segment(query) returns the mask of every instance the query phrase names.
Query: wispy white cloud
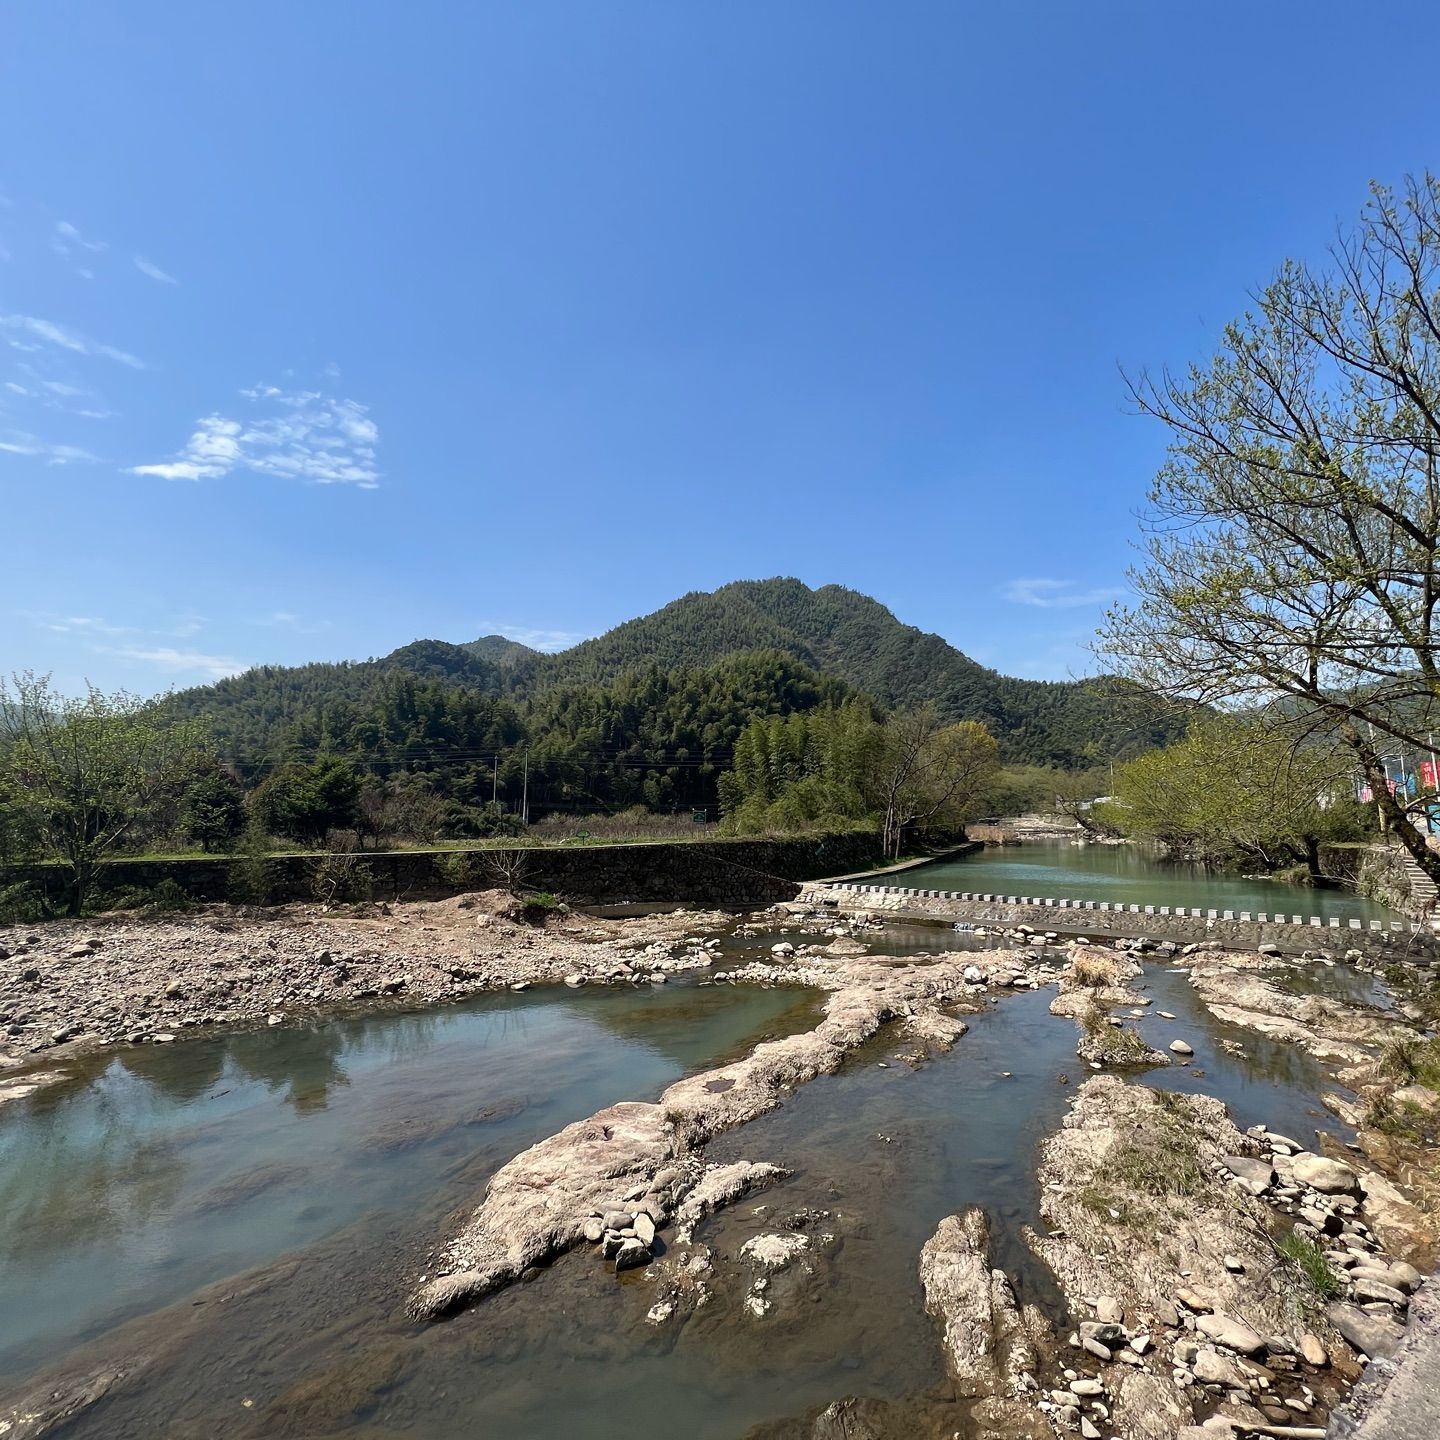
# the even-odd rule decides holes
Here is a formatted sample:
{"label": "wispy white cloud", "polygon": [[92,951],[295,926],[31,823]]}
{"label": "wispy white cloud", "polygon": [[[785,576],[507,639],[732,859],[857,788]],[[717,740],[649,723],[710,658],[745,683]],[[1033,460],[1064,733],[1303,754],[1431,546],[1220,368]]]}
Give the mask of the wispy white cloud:
{"label": "wispy white cloud", "polygon": [[567,649],[591,637],[587,633],[513,625],[506,622],[493,620],[479,620],[476,626],[485,634],[498,634],[534,649],[546,652],[553,652]]}
{"label": "wispy white cloud", "polygon": [[1089,589],[1077,589],[1073,581],[1043,577],[1011,579],[1001,590],[1001,597],[1012,603],[1048,609],[1068,609],[1100,605],[1119,597],[1124,591],[1117,587],[1097,587]]}
{"label": "wispy white cloud", "polygon": [[218,478],[238,469],[321,484],[351,484],[371,490],[380,483],[376,455],[380,432],[365,407],[352,400],[330,396],[316,391],[287,392],[273,386],[257,386],[240,393],[263,413],[244,421],[216,414],[201,418],[184,449],[172,460],[130,467],[131,474],[167,479],[195,481]]}
{"label": "wispy white cloud", "polygon": [[39,459],[50,465],[64,465],[74,463],[93,463],[98,461],[98,457],[82,447],[47,441],[27,433],[11,431],[0,442],[0,453]]}
{"label": "wispy white cloud", "polygon": [[87,238],[70,221],[60,220],[55,224],[52,245],[57,254],[68,255],[77,249],[93,253],[101,253],[108,249],[107,242]]}
{"label": "wispy white cloud", "polygon": [[89,357],[103,357],[135,369],[146,369],[145,363],[130,353],[95,340],[75,330],[41,318],[17,314],[0,316],[0,328],[12,348],[32,353],[50,347]]}
{"label": "wispy white cloud", "polygon": [[164,673],[178,675],[196,675],[217,679],[241,673],[250,667],[248,662],[233,657],[165,646],[150,647],[140,646],[96,647],[103,653],[153,666]]}
{"label": "wispy white cloud", "polygon": [[55,633],[114,636],[140,633],[132,626],[115,624],[98,617],[61,614],[50,612],[21,612],[39,627]]}
{"label": "wispy white cloud", "polygon": [[332,623],[328,620],[308,621],[297,613],[289,611],[277,610],[252,622],[263,627],[289,629],[301,634],[314,634],[329,628]]}
{"label": "wispy white cloud", "polygon": [[155,281],[171,285],[179,284],[176,278],[143,256],[135,255],[132,260],[136,267],[145,275]]}
{"label": "wispy white cloud", "polygon": [[111,418],[117,413],[104,405],[92,389],[69,381],[47,379],[37,373],[33,367],[21,364],[16,372],[26,377],[24,382],[12,379],[4,381],[4,390],[16,396],[30,400],[49,409],[93,419]]}

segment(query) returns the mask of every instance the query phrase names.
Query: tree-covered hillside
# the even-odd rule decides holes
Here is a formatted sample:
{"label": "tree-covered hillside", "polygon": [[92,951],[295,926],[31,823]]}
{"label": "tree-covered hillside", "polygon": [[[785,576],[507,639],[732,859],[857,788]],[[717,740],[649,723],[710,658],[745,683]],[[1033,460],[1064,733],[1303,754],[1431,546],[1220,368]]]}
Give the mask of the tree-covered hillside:
{"label": "tree-covered hillside", "polygon": [[910,708],[932,700],[945,720],[976,719],[988,724],[1008,761],[1075,767],[1151,748],[1183,733],[1183,721],[1143,691],[1111,682],[1039,682],[1008,677],[978,664],[939,637],[903,623],[878,601],[835,584],[813,589],[792,578],[734,582],[711,593],[696,592],[558,655],[536,659],[530,683],[609,679],[636,663],[702,664],[749,649],[777,649],[819,672],[834,675],[890,708]]}
{"label": "tree-covered hillside", "polygon": [[979,720],[989,727],[1008,762],[1078,768],[1140,752],[1180,734],[1181,721],[1144,692],[1116,685],[1036,682],[1005,677],[974,662],[939,637],[903,624],[877,601],[835,585],[813,590],[795,579],[732,583],[712,593],[695,593],[560,654],[546,655],[496,635],[463,644],[421,639],[375,661],[258,669],[173,698],[178,714],[208,718],[223,756],[249,781],[288,759],[331,753],[349,757],[376,773],[415,768],[470,777],[455,784],[518,799],[524,784],[524,750],[531,750],[531,803],[714,805],[717,768],[729,763],[728,747],[751,718],[792,713],[859,691],[885,709],[908,709],[933,701],[943,721]]}
{"label": "tree-covered hillside", "polygon": [[847,698],[849,689],[777,652],[753,652],[701,666],[638,665],[605,684],[550,684],[529,694],[503,686],[493,667],[462,647],[419,641],[380,661],[335,666],[267,667],[174,697],[170,703],[180,716],[208,718],[221,757],[252,787],[290,762],[340,756],[380,781],[404,774],[423,774],[454,813],[482,810],[493,798],[512,811],[525,799],[532,814],[555,808],[573,811],[622,809],[639,803],[661,810],[716,807],[719,775],[730,766],[735,739],[755,717],[783,716]]}

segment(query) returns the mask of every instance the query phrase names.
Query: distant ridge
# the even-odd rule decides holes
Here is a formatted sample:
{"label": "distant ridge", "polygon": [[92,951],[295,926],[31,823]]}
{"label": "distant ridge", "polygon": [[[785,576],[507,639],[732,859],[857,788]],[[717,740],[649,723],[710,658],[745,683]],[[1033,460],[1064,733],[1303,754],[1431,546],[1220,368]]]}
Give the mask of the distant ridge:
{"label": "distant ridge", "polygon": [[814,590],[796,578],[735,581],[712,592],[696,591],[562,652],[546,654],[494,633],[463,643],[420,639],[374,661],[261,668],[176,697],[183,712],[209,715],[223,737],[228,710],[244,707],[249,740],[268,725],[307,722],[330,707],[358,700],[383,675],[402,672],[523,707],[565,691],[609,686],[650,667],[662,671],[701,670],[744,657],[780,656],[895,709],[933,702],[946,720],[976,719],[991,727],[1008,761],[1078,768],[1162,744],[1183,730],[1183,719],[1156,697],[1118,681],[1046,682],[1012,678],[977,663],[937,635],[906,625],[875,599],[833,583]]}

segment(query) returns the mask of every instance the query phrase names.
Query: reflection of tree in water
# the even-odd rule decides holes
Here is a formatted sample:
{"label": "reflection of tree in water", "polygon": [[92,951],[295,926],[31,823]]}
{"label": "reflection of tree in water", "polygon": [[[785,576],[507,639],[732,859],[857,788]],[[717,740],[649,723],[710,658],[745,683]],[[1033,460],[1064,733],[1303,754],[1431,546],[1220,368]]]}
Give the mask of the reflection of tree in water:
{"label": "reflection of tree in water", "polygon": [[382,1053],[387,1061],[398,1062],[417,1059],[433,1048],[451,1016],[438,1014],[433,1012],[380,1015],[349,1021],[333,1028],[341,1034],[343,1053]]}
{"label": "reflection of tree in water", "polygon": [[819,1019],[818,996],[808,989],[775,989],[667,986],[657,990],[647,989],[599,992],[584,1001],[584,1018],[627,1043],[639,1045],[685,1072],[699,1063],[719,1065],[748,1053],[761,1038],[784,1036],[811,1028]]}
{"label": "reflection of tree in water", "polygon": [[348,1048],[341,1026],[328,1025],[305,1029],[278,1029],[237,1034],[228,1046],[231,1059],[241,1073],[282,1097],[298,1114],[316,1113],[327,1108],[331,1089],[350,1085],[349,1078],[340,1060]]}
{"label": "reflection of tree in water", "polygon": [[42,1115],[30,1115],[0,1132],[0,1212],[6,1219],[0,1230],[0,1258],[10,1264],[22,1256],[31,1261],[70,1249],[78,1240],[109,1239],[141,1228],[174,1206],[184,1184],[187,1166],[175,1137],[146,1134],[143,1098],[137,1112],[137,1088],[126,1083],[106,1084],[104,1078]]}
{"label": "reflection of tree in water", "polygon": [[211,1093],[219,1082],[224,1070],[227,1048],[223,1042],[208,1039],[174,1045],[146,1045],[129,1047],[116,1053],[117,1062],[130,1074],[147,1082],[167,1098],[182,1102],[191,1102]]}

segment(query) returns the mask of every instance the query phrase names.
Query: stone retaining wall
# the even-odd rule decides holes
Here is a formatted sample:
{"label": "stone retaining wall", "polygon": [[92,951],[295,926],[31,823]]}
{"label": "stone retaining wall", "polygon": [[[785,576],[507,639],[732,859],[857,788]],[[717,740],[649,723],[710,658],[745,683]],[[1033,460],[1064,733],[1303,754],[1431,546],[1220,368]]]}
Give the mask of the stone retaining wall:
{"label": "stone retaining wall", "polygon": [[1038,929],[1074,934],[1098,933],[1188,942],[1219,939],[1236,948],[1253,948],[1268,942],[1287,950],[1352,948],[1440,959],[1440,936],[1427,926],[1406,922],[1323,921],[1319,918],[1243,911],[1189,909],[1178,907],[918,889],[855,883],[808,886],[801,898],[837,902],[845,908],[888,912],[904,918],[1012,925],[1028,924]]}
{"label": "stone retaining wall", "polygon": [[[880,835],[854,831],[785,840],[747,839],[641,844],[372,853],[350,857],[368,873],[368,883],[351,889],[378,900],[435,898],[496,885],[496,862],[514,856],[522,868],[518,883],[526,890],[547,891],[580,904],[670,902],[749,908],[794,899],[801,880],[858,868],[882,857]],[[195,901],[221,901],[232,898],[231,875],[234,856],[168,860],[115,860],[102,867],[101,890],[110,895],[149,890],[170,880]],[[315,873],[326,857],[317,854],[272,856],[270,902],[315,898]],[[9,867],[0,874],[0,885],[34,883],[56,904],[64,903],[65,872],[55,865]]]}

